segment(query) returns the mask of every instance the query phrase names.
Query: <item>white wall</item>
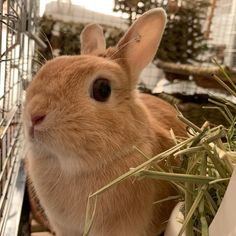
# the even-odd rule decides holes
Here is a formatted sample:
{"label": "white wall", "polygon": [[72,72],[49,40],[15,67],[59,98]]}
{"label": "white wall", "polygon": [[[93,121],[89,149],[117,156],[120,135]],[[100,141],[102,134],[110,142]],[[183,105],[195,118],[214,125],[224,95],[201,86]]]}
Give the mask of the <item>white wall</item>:
{"label": "white wall", "polygon": [[121,28],[122,29],[126,29],[127,27],[126,20],[120,17],[113,16],[100,13],[89,10],[81,6],[62,2],[58,2],[54,1],[46,5],[45,14],[47,15],[51,15],[56,19],[62,20],[65,21],[70,21],[84,23],[91,23],[96,22],[96,23],[108,25]]}

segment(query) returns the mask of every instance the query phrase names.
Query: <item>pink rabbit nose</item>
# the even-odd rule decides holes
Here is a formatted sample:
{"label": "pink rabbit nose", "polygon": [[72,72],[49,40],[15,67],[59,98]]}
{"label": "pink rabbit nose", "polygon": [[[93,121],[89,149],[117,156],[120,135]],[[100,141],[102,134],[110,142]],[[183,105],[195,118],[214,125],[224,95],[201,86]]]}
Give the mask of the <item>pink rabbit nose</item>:
{"label": "pink rabbit nose", "polygon": [[41,116],[37,115],[33,116],[35,115],[31,115],[31,118],[32,126],[38,125],[39,124],[44,120],[45,116],[46,115],[39,115]]}

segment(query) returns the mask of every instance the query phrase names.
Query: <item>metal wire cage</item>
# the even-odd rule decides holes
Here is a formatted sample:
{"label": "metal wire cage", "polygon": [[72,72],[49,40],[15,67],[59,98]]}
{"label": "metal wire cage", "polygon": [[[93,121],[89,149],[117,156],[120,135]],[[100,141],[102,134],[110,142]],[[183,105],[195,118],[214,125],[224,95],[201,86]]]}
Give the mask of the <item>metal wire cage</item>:
{"label": "metal wire cage", "polygon": [[0,52],[1,56],[0,63],[0,235],[7,235],[12,236],[18,234],[18,229],[24,193],[25,183],[25,178],[23,170],[22,159],[24,154],[21,139],[21,104],[23,99],[24,93],[25,82],[31,79],[32,71],[32,64],[35,48],[35,42],[37,42],[37,37],[35,37],[36,27],[38,17],[39,1],[21,0],[0,0]]}

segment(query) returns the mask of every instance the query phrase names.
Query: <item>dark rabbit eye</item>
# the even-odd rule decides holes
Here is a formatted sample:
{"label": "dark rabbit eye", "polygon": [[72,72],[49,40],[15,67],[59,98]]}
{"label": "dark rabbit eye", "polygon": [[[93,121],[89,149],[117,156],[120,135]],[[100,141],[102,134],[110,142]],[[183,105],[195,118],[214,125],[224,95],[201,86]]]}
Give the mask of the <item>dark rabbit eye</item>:
{"label": "dark rabbit eye", "polygon": [[111,88],[109,80],[100,78],[96,80],[95,80],[93,84],[91,93],[91,97],[95,99],[96,101],[103,102],[107,101],[110,96],[111,92]]}

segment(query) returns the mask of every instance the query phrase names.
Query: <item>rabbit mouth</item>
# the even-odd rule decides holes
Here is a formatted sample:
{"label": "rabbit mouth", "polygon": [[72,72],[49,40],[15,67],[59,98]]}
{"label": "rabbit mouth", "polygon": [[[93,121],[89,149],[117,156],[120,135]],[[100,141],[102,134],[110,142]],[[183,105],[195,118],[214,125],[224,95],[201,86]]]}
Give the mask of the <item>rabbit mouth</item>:
{"label": "rabbit mouth", "polygon": [[41,123],[34,124],[35,123],[29,122],[30,123],[26,124],[26,128],[27,136],[28,140],[35,143],[36,142],[43,141],[43,140],[45,137],[45,128],[46,128],[44,124],[41,124],[43,123],[41,120]]}
{"label": "rabbit mouth", "polygon": [[33,126],[29,128],[29,137],[33,139],[34,139],[35,135],[35,130]]}
{"label": "rabbit mouth", "polygon": [[28,134],[30,142],[31,141],[40,141],[41,139],[42,133],[42,129],[41,131],[38,127],[32,126],[30,126],[28,130]]}
{"label": "rabbit mouth", "polygon": [[29,129],[29,133],[28,131],[29,135],[29,137],[34,140],[38,138],[39,138],[40,135],[42,131],[39,129],[33,126],[32,125]]}
{"label": "rabbit mouth", "polygon": [[26,134],[26,139],[27,137],[29,141],[36,140],[41,136],[41,134],[45,128],[45,119],[46,115],[30,115],[27,111],[24,116],[25,118],[25,123],[24,123]]}

